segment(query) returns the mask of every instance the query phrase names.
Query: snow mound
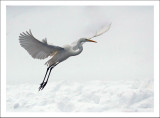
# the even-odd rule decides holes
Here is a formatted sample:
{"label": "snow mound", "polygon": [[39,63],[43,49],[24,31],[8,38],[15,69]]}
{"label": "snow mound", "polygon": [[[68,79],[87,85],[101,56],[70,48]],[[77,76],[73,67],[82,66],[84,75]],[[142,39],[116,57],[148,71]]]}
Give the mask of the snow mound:
{"label": "snow mound", "polygon": [[134,81],[99,81],[95,80],[95,81],[80,82],[72,81],[59,81],[46,84],[48,85],[42,91],[38,92],[38,85],[25,84],[17,85],[7,85],[7,111],[14,112],[113,112],[111,111],[118,112],[153,112],[154,95],[153,94],[153,82],[150,80],[146,82]]}

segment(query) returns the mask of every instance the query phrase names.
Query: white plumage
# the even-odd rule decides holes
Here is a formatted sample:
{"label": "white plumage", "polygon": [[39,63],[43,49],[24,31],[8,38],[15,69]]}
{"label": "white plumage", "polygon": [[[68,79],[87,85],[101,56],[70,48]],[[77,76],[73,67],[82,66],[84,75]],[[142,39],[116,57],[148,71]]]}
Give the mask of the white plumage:
{"label": "white plumage", "polygon": [[46,39],[43,39],[42,42],[38,40],[32,35],[31,31],[25,33],[24,32],[20,34],[19,38],[20,44],[23,48],[25,48],[30,55],[34,58],[39,59],[44,59],[46,58],[56,51],[61,50],[63,50],[63,48],[57,46],[51,45],[48,44]]}
{"label": "white plumage", "polygon": [[93,36],[89,38],[81,38],[75,42],[70,45],[66,45],[62,47],[57,46],[53,45],[49,45],[46,38],[41,41],[37,40],[33,35],[30,29],[28,33],[26,30],[26,33],[20,33],[19,40],[20,44],[23,48],[27,50],[27,51],[33,58],[38,59],[44,59],[50,56],[51,56],[51,59],[46,62],[46,63],[48,66],[45,76],[42,83],[40,85],[39,90],[41,90],[45,87],[47,83],[52,69],[58,64],[63,61],[72,56],[75,56],[79,54],[83,51],[83,47],[82,45],[86,42],[97,42],[90,39],[92,39],[93,38],[103,34],[104,33],[110,29],[111,23],[108,27],[104,27]]}

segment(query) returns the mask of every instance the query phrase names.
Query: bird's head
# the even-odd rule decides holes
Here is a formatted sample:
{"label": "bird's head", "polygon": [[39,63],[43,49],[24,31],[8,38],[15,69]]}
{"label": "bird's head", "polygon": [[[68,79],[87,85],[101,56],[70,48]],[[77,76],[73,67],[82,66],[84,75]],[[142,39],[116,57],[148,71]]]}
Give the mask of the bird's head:
{"label": "bird's head", "polygon": [[96,41],[86,38],[82,38],[81,37],[80,42],[84,43],[87,42],[91,42],[98,43]]}

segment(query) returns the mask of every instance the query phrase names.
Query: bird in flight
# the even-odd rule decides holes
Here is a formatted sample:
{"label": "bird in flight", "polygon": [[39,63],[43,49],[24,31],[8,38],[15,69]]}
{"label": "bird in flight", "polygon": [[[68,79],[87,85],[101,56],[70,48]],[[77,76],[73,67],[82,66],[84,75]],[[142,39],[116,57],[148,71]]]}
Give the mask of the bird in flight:
{"label": "bird in flight", "polygon": [[40,83],[39,91],[43,89],[46,85],[48,81],[50,74],[53,68],[60,63],[65,60],[72,56],[75,56],[79,54],[83,51],[83,47],[82,45],[86,42],[92,42],[96,43],[96,41],[90,39],[101,35],[110,29],[111,23],[109,26],[105,27],[104,27],[93,36],[89,38],[81,38],[78,40],[74,42],[70,45],[66,45],[62,47],[57,46],[48,44],[46,38],[41,41],[37,40],[33,35],[30,29],[28,33],[28,31],[27,30],[25,34],[24,32],[20,33],[19,40],[20,44],[33,58],[38,59],[44,59],[50,56],[51,58],[45,63],[48,67],[45,74],[44,78],[41,84]]}

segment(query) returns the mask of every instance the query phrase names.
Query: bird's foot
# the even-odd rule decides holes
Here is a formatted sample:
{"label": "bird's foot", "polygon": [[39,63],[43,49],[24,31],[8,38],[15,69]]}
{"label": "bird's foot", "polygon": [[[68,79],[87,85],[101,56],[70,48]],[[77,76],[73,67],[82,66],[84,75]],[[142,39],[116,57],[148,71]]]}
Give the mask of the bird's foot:
{"label": "bird's foot", "polygon": [[45,85],[46,87],[47,82],[43,82],[40,84],[39,91],[44,89]]}

